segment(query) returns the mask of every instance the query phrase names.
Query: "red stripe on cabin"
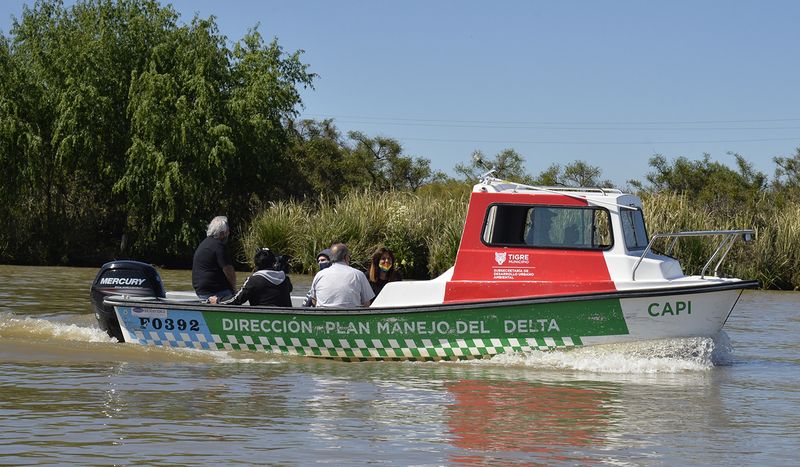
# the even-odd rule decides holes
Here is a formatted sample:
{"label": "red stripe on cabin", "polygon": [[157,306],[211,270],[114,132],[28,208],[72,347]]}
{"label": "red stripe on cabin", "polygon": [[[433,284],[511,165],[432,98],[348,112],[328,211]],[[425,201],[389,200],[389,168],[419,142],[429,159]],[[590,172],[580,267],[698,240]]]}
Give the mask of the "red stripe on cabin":
{"label": "red stripe on cabin", "polygon": [[456,260],[453,277],[446,285],[444,302],[453,302],[526,297],[610,291],[616,290],[601,250],[587,250],[546,248],[491,246],[484,244],[481,240],[488,208],[493,204],[506,204],[560,206],[588,206],[586,201],[561,195],[549,194],[491,193],[474,192],[471,197],[464,230]]}

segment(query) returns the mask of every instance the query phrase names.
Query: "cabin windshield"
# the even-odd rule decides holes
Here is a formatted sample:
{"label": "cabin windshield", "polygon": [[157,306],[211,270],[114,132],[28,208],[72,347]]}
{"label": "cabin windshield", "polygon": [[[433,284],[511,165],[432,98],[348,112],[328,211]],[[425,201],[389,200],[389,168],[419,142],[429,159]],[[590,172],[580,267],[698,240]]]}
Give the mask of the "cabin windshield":
{"label": "cabin windshield", "polygon": [[610,217],[607,209],[588,207],[501,205],[491,205],[488,211],[482,238],[484,243],[495,246],[504,246],[585,249],[606,249],[611,247],[612,239]]}
{"label": "cabin windshield", "polygon": [[630,209],[625,209],[621,211],[622,228],[626,247],[630,250],[635,250],[647,248],[648,243],[648,239],[643,214],[641,209],[632,210]]}

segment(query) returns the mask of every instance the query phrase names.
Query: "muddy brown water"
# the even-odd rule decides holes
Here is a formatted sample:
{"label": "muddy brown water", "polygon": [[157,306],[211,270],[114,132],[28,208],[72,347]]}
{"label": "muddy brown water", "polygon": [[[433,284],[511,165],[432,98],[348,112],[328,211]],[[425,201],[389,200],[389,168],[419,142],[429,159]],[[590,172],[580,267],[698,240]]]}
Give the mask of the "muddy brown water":
{"label": "muddy brown water", "polygon": [[[800,435],[800,293],[747,291],[721,334],[713,339],[684,339],[508,356],[483,361],[455,363],[345,363],[268,354],[163,349],[115,343],[98,329],[89,304],[89,288],[96,269],[0,266],[0,464],[161,465],[311,464],[468,465],[535,463],[553,465],[796,464]],[[169,290],[190,290],[189,271],[160,271]],[[293,276],[297,295],[306,291],[311,277]]]}

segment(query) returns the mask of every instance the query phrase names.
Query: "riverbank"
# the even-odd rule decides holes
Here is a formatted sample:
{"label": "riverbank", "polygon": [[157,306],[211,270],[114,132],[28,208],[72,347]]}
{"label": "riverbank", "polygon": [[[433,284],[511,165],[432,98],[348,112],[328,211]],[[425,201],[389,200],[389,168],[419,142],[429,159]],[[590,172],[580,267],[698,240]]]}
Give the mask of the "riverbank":
{"label": "riverbank", "polygon": [[[242,272],[246,271],[254,249],[265,246],[292,257],[292,272],[310,274],[316,271],[316,253],[337,240],[347,243],[353,252],[354,264],[362,269],[367,269],[370,256],[377,246],[386,246],[395,253],[398,265],[407,279],[423,279],[436,277],[453,265],[461,237],[469,196],[467,188],[463,190],[406,192],[355,191],[339,197],[274,202],[259,210],[251,223],[236,230],[231,247]],[[726,202],[700,203],[685,195],[662,192],[641,195],[649,234],[693,230],[712,230],[750,228],[756,229],[756,241],[746,245],[738,241],[729,254],[723,269],[725,275],[760,281],[763,289],[782,290],[800,290],[800,202],[783,200],[779,205],[763,196],[746,204]],[[680,259],[686,272],[698,273],[717,244],[710,239],[683,238],[672,253]],[[90,262],[65,262],[61,265],[99,267],[105,260],[129,256],[109,254]],[[191,256],[181,261],[165,264],[171,268],[191,268]],[[157,258],[135,257],[139,260],[164,265]]]}

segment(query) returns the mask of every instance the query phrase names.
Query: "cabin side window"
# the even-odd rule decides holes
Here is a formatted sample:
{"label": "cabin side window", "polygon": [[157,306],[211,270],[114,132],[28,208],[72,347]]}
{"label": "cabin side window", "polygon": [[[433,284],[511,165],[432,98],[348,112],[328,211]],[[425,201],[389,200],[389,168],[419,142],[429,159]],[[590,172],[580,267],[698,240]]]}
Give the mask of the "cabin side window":
{"label": "cabin side window", "polygon": [[648,244],[648,239],[642,211],[639,209],[634,210],[630,209],[625,209],[621,211],[622,228],[626,247],[630,250],[644,249]]}
{"label": "cabin side window", "polygon": [[598,208],[509,205],[492,205],[488,210],[482,238],[484,244],[503,246],[585,249],[608,249],[612,244],[611,224],[608,211]]}

